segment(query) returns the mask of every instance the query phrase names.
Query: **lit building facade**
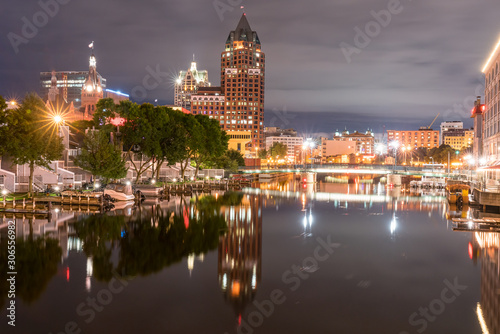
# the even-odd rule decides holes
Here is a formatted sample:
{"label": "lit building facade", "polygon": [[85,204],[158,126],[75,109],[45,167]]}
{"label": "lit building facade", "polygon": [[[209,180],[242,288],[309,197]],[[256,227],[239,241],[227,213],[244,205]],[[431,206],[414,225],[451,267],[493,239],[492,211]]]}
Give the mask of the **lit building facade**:
{"label": "lit building facade", "polygon": [[81,92],[81,110],[83,113],[83,119],[88,120],[92,119],[93,114],[95,111],[97,102],[104,97],[104,92],[100,78],[97,73],[96,66],[96,59],[93,53],[89,60],[89,71]]}
{"label": "lit building facade", "polygon": [[267,137],[266,136],[265,145],[266,150],[268,150],[276,143],[280,143],[287,146],[287,156],[293,158],[294,154],[295,146],[301,146],[303,143],[303,137],[295,137],[284,135],[285,136]]}
{"label": "lit building facade", "polygon": [[250,151],[246,149],[248,143],[251,142],[251,132],[249,131],[231,131],[227,133],[229,136],[228,148],[231,149],[239,151],[243,156],[247,156],[250,155]]}
{"label": "lit building facade", "polygon": [[459,129],[463,129],[463,122],[461,121],[445,121],[440,124],[441,137],[440,138],[440,144],[444,143],[444,139],[446,132],[455,130]]}
{"label": "lit building facade", "polygon": [[264,111],[265,55],[261,49],[261,42],[256,32],[251,29],[245,14],[243,14],[235,30],[230,32],[225,44],[225,49],[221,54],[221,89],[226,98],[224,114],[225,118],[220,120],[222,128],[227,131],[252,131],[252,141],[250,146],[263,147]]}
{"label": "lit building facade", "polygon": [[[56,79],[56,85],[59,90],[59,94],[69,103],[73,102],[75,108],[79,109],[81,105],[82,88],[88,78],[89,72],[85,71],[66,71],[58,72],[54,72]],[[40,95],[43,100],[47,100],[50,88],[52,87],[52,72],[40,72]],[[96,74],[101,84],[102,89],[106,89],[106,79],[96,72]]]}
{"label": "lit building facade", "polygon": [[248,150],[264,147],[264,136],[263,132],[264,112],[265,55],[261,49],[261,44],[257,33],[251,28],[244,13],[235,30],[230,32],[225,44],[225,49],[221,56],[221,87],[200,87],[196,93],[191,95],[191,108],[192,114],[204,114],[219,121],[221,128],[229,133],[232,131],[251,131],[251,141],[247,146]]}
{"label": "lit building facade", "polygon": [[471,147],[473,146],[474,138],[474,130],[470,129],[452,129],[446,131],[443,137],[443,144],[451,146],[454,150],[460,150]]}
{"label": "lit building facade", "polygon": [[174,105],[184,108],[191,111],[191,96],[197,93],[199,87],[210,87],[211,85],[208,79],[208,71],[204,70],[197,70],[197,64],[194,60],[191,63],[191,67],[186,71],[181,71],[175,82],[174,95]]}
{"label": "lit building facade", "polygon": [[423,127],[416,131],[387,130],[388,144],[394,141],[398,142],[402,146],[410,146],[413,148],[424,147],[430,149],[434,148],[439,147],[439,131],[434,130]]}
{"label": "lit building facade", "polygon": [[492,164],[499,160],[500,160],[500,118],[499,114],[500,104],[500,91],[499,87],[500,77],[499,69],[500,57],[500,42],[499,42],[481,71],[485,74],[485,109],[483,113],[484,120],[483,141],[483,158],[486,158],[488,164]]}

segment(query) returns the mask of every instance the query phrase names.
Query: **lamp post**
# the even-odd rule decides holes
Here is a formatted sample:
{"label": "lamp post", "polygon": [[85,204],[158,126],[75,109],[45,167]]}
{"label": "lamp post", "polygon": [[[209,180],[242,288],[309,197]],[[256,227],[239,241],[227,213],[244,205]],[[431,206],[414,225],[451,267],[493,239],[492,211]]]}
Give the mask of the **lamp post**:
{"label": "lamp post", "polygon": [[[311,170],[313,167],[313,148],[315,147],[315,143],[312,140],[312,138],[308,138],[304,144],[303,145],[304,152],[309,146],[310,150],[310,154],[311,153],[310,157],[311,161]],[[306,161],[304,161],[304,164],[306,168]],[[307,153],[306,156],[307,158]]]}
{"label": "lamp post", "polygon": [[396,170],[397,160],[397,151],[400,145],[398,141],[393,141],[389,144],[394,150],[394,166],[393,170],[395,171]]}

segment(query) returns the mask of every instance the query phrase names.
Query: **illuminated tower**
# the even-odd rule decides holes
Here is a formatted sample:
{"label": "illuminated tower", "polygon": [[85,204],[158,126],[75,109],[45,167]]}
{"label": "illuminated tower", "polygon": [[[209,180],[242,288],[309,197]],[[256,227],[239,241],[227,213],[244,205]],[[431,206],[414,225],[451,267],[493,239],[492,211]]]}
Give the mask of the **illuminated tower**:
{"label": "illuminated tower", "polygon": [[197,93],[199,87],[210,87],[211,85],[208,79],[208,71],[204,70],[197,70],[197,64],[194,60],[194,55],[191,63],[191,67],[186,71],[180,71],[179,75],[175,82],[174,101],[174,105],[179,106],[188,110],[191,111],[191,95]]}
{"label": "illuminated tower", "polygon": [[220,127],[227,131],[251,131],[251,142],[250,147],[264,147],[263,136],[264,109],[265,55],[261,50],[261,43],[256,32],[251,29],[245,14],[243,14],[235,30],[230,32],[225,44],[225,49],[221,56],[221,91],[225,97],[225,118]]}
{"label": "illuminated tower", "polygon": [[237,316],[241,316],[245,308],[254,298],[261,279],[262,233],[261,198],[258,196],[249,196],[248,198],[244,197],[240,206],[235,206],[223,207],[222,211],[225,217],[228,228],[226,234],[220,237],[218,252],[218,274],[219,284],[222,291],[227,302],[231,304]]}
{"label": "illuminated tower", "polygon": [[100,77],[98,76],[96,68],[96,59],[93,53],[90,57],[89,64],[89,72],[84,84],[82,88],[81,99],[81,108],[83,112],[83,119],[90,120],[94,112],[98,101],[103,98],[103,91]]}

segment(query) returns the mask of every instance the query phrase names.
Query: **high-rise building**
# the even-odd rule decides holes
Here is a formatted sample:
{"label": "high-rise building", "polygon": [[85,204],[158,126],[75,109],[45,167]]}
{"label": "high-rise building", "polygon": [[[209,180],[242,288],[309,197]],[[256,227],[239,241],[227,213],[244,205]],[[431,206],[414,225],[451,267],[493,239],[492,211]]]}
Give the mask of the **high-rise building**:
{"label": "high-rise building", "polygon": [[221,89],[225,97],[224,123],[220,122],[225,131],[241,131],[249,130],[252,134],[251,146],[263,147],[264,111],[265,65],[265,55],[261,49],[261,42],[256,32],[251,29],[245,14],[243,14],[235,30],[230,32],[225,44],[225,49],[221,55]]}
{"label": "high-rise building", "polygon": [[440,129],[441,133],[440,140],[440,144],[444,143],[444,141],[445,133],[448,131],[458,129],[463,129],[463,122],[461,121],[445,121],[440,124]]}
{"label": "high-rise building", "polygon": [[489,58],[482,71],[485,75],[485,109],[483,114],[484,120],[483,153],[485,158],[489,164],[497,163],[495,162],[500,159],[500,117],[499,113],[500,105],[500,94],[498,94],[498,84],[500,80],[500,73],[499,69],[500,63],[500,43],[499,43]]}
{"label": "high-rise building", "polygon": [[204,70],[197,70],[197,63],[195,62],[193,56],[193,60],[191,63],[191,67],[186,71],[180,71],[179,75],[176,80],[175,84],[174,93],[174,105],[184,108],[191,111],[191,95],[196,94],[199,87],[210,87],[211,85],[208,79],[208,71]]}
{"label": "high-rise building", "polygon": [[191,110],[193,114],[204,114],[219,121],[222,129],[228,132],[235,131],[251,131],[251,140],[247,147],[248,151],[256,152],[252,148],[264,149],[264,111],[265,55],[261,49],[261,43],[256,32],[251,28],[244,13],[235,30],[230,32],[225,44],[225,49],[221,56],[221,87],[200,87],[196,93],[191,95]]}

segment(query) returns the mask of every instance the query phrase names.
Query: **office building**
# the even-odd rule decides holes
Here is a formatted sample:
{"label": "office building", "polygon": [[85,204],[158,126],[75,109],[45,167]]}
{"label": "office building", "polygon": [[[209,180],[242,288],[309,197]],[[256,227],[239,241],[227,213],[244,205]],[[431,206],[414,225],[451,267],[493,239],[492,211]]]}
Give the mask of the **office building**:
{"label": "office building", "polygon": [[244,13],[235,30],[230,32],[225,44],[225,48],[221,55],[221,87],[199,88],[197,93],[191,96],[192,114],[205,114],[219,121],[222,129],[228,132],[233,131],[251,131],[251,142],[247,145],[249,150],[259,149],[264,147],[263,125],[264,121],[264,93],[265,71],[265,55],[261,49],[261,44],[257,33],[251,28]]}
{"label": "office building", "polygon": [[440,124],[440,134],[441,132],[440,140],[440,144],[443,144],[444,142],[444,138],[445,134],[447,131],[451,131],[459,129],[463,129],[463,122],[461,121],[445,121]]}
{"label": "office building", "polygon": [[293,159],[295,146],[299,145],[299,146],[303,144],[303,137],[295,137],[284,135],[283,136],[269,137],[267,137],[265,142],[266,144],[265,148],[269,151],[272,146],[276,143],[280,143],[287,146],[287,157]]}
{"label": "office building", "polygon": [[443,140],[443,144],[451,146],[454,149],[459,151],[473,146],[474,138],[474,129],[450,129],[444,132],[444,137],[442,133]]}
{"label": "office building", "polygon": [[439,146],[439,131],[430,129],[426,127],[422,127],[418,130],[414,131],[391,130],[387,130],[388,145],[392,142],[398,142],[399,146],[411,147],[413,149],[420,147],[431,149]]}
{"label": "office building", "polygon": [[191,95],[195,95],[200,87],[210,87],[211,85],[208,79],[208,71],[204,70],[197,70],[197,63],[195,62],[193,56],[193,60],[191,63],[191,67],[186,71],[180,71],[179,75],[175,81],[174,92],[174,105],[178,106],[191,111]]}
{"label": "office building", "polygon": [[485,158],[488,164],[493,164],[500,160],[500,118],[499,114],[500,104],[499,84],[500,80],[499,66],[500,60],[500,43],[499,43],[484,66],[482,71],[485,75],[485,108],[483,114],[484,119],[483,142],[483,158]]}

